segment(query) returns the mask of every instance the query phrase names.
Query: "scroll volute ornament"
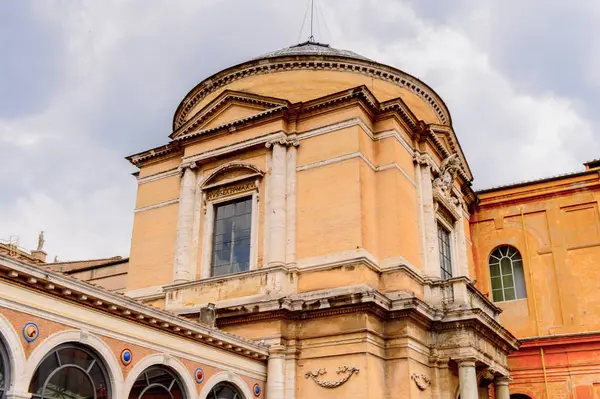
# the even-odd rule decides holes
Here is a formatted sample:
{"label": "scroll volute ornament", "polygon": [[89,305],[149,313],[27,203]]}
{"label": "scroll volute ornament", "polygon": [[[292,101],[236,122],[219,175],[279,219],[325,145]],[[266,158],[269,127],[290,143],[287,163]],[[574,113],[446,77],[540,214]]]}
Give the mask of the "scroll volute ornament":
{"label": "scroll volute ornament", "polygon": [[351,378],[353,374],[357,374],[360,370],[358,368],[351,366],[342,366],[337,368],[336,374],[345,374],[344,378],[334,381],[324,381],[319,379],[319,376],[327,374],[327,370],[319,368],[314,372],[310,371],[304,374],[306,379],[311,378],[318,385],[324,388],[330,388],[328,389],[336,388],[344,384]]}

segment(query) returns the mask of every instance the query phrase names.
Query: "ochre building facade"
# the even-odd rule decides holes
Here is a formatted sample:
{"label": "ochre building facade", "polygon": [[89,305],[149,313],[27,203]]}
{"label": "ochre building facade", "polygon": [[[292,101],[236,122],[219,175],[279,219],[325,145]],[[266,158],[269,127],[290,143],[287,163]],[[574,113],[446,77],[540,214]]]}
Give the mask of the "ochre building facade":
{"label": "ochre building facade", "polygon": [[[60,330],[50,322],[61,323],[74,334],[69,344],[106,364],[105,380],[113,384],[109,397],[143,397],[143,367],[163,367],[161,377],[183,388],[167,397],[300,399],[313,398],[405,398],[434,399],[599,397],[598,351],[595,253],[600,237],[597,203],[598,171],[594,162],[586,164],[586,171],[572,175],[477,192],[471,189],[472,175],[454,131],[449,110],[439,96],[423,82],[399,70],[350,52],[311,41],[267,54],[216,73],[195,86],[177,107],[168,144],[127,157],[139,170],[136,176],[138,186],[130,258],[49,265],[50,273],[31,278],[22,268],[42,268],[4,256],[2,281],[13,290],[38,290],[38,295],[73,307],[52,318],[28,308],[15,313],[8,304],[0,307],[5,352],[18,345],[30,370],[40,364],[18,332],[34,314],[41,334]],[[5,378],[9,397],[33,397],[31,375],[14,372]],[[117,360],[125,345],[136,360],[153,355],[159,364],[142,363],[134,373]],[[77,311],[84,318],[101,311],[97,327],[75,323]],[[59,286],[55,279],[64,279],[78,287]],[[127,379],[138,381],[139,389],[133,392]],[[4,361],[9,370],[16,362],[7,355]],[[56,347],[50,340],[45,353]],[[206,377],[196,379],[199,368]]]}

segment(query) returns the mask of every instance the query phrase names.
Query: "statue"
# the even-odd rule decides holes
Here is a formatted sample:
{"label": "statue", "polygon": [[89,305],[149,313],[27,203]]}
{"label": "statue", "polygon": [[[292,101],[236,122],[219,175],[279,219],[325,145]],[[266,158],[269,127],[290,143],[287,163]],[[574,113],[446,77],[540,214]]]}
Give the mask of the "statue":
{"label": "statue", "polygon": [[447,196],[450,196],[453,183],[457,173],[460,168],[460,161],[457,154],[453,154],[443,160],[440,169],[440,173],[438,177],[433,181],[433,189],[436,190],[436,189],[440,191]]}
{"label": "statue", "polygon": [[44,243],[45,243],[44,237],[44,233],[42,230],[39,234],[38,238],[37,251],[42,251]]}

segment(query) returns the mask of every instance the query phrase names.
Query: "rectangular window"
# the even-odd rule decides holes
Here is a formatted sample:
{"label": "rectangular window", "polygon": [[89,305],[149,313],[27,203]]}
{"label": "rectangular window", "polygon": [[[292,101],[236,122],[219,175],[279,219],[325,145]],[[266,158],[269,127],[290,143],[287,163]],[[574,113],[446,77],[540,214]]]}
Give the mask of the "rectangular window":
{"label": "rectangular window", "polygon": [[217,276],[245,271],[249,271],[250,257],[251,233],[252,211],[252,198],[250,197],[219,205],[215,207],[215,218],[213,234],[212,249],[211,276]]}
{"label": "rectangular window", "polygon": [[444,280],[452,278],[452,268],[450,236],[450,232],[444,227],[438,223],[438,242],[440,257],[441,274],[441,278]]}

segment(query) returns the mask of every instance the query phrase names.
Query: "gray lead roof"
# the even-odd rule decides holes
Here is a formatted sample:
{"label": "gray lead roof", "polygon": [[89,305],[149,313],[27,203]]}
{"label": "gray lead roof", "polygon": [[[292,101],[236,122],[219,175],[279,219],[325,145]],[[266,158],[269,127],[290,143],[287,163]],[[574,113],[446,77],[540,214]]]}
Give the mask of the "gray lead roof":
{"label": "gray lead roof", "polygon": [[371,60],[354,52],[347,50],[342,50],[333,48],[326,44],[308,41],[303,43],[302,43],[267,53],[255,58],[255,60],[269,58],[304,55],[331,56],[335,56],[370,61]]}

